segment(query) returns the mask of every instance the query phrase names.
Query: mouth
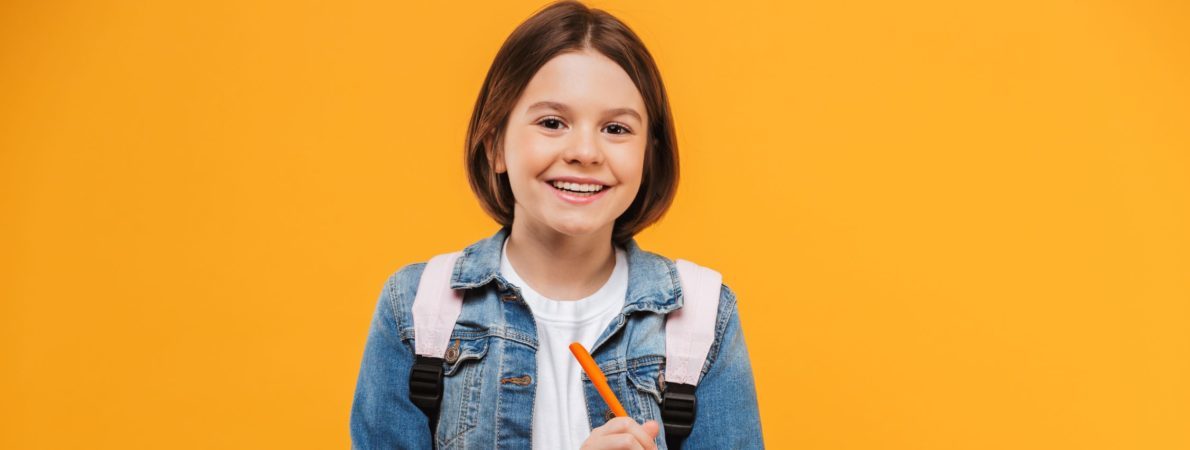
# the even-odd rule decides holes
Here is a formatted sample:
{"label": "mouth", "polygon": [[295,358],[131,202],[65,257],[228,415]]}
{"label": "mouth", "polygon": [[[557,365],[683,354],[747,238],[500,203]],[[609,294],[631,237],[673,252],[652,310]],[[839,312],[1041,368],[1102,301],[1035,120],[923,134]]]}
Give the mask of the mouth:
{"label": "mouth", "polygon": [[607,192],[613,188],[612,186],[592,184],[579,184],[560,181],[546,181],[545,183],[556,193],[559,198],[569,203],[576,204],[589,204],[604,196]]}

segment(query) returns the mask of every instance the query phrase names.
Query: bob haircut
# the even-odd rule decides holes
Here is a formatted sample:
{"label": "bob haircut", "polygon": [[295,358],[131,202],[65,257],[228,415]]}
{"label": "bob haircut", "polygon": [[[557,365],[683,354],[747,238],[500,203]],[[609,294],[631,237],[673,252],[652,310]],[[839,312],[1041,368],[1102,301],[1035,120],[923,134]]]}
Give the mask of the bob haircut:
{"label": "bob haircut", "polygon": [[507,121],[525,87],[540,68],[557,55],[589,49],[599,52],[618,64],[632,79],[644,102],[648,121],[648,132],[641,186],[632,204],[615,220],[612,239],[618,245],[624,245],[634,235],[661,218],[671,205],[677,189],[679,171],[677,141],[667,95],[655,62],[641,40],[627,25],[603,10],[590,8],[578,1],[560,1],[546,6],[516,28],[500,48],[488,72],[473,110],[465,144],[465,165],[470,185],[486,213],[505,226],[512,225],[515,199],[506,173],[496,174],[494,165],[495,157],[500,154]]}

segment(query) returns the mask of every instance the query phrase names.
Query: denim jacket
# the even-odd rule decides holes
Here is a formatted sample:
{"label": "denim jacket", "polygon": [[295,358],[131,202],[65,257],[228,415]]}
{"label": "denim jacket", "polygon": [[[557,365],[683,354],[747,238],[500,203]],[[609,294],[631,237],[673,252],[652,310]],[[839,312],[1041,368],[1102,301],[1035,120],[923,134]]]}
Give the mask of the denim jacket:
{"label": "denim jacket", "polygon": [[[406,264],[389,277],[379,296],[367,338],[350,415],[352,449],[431,449],[431,438],[438,449],[531,449],[532,419],[536,382],[536,324],[532,314],[517,288],[500,275],[502,244],[511,231],[507,226],[466,248],[456,263],[450,281],[451,289],[465,289],[463,307],[449,340],[459,355],[444,362],[444,391],[436,430],[431,437],[427,417],[410,399],[408,382],[415,355],[411,308],[425,262]],[[624,307],[597,339],[590,351],[626,411],[640,423],[652,419],[661,424],[660,407],[664,383],[665,342],[664,315],[682,306],[677,269],[671,260],[639,248],[633,238],[625,246],[628,259],[629,285]],[[741,449],[764,448],[752,371],[733,292],[723,284],[715,327],[715,336],[696,389],[697,407],[693,430],[681,446],[685,449]],[[582,373],[588,419],[592,430],[614,417],[588,377]],[[664,426],[656,441],[658,448],[666,448]]]}

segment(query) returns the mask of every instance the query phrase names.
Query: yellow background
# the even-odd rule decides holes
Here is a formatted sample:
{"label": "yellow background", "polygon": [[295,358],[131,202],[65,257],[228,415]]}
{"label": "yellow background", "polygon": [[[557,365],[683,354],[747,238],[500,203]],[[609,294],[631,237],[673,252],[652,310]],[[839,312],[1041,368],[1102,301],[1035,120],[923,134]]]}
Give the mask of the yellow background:
{"label": "yellow background", "polygon": [[[596,2],[633,26],[653,51],[671,95],[681,147],[683,184],[666,219],[637,237],[644,249],[714,267],[736,291],[756,374],[767,445],[782,449],[1190,449],[1190,4],[1182,1],[909,1],[680,2]],[[346,448],[350,405],[373,306],[386,276],[403,265],[463,247],[496,231],[467,188],[460,158],[466,125],[486,69],[505,36],[543,2],[120,2],[10,1],[0,5],[0,352],[0,448]]]}

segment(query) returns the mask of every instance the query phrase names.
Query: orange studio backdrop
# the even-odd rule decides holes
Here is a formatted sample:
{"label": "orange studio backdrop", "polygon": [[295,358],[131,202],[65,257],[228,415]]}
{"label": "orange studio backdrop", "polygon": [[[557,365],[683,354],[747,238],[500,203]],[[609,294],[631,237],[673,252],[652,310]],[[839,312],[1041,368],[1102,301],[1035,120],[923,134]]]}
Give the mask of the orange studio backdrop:
{"label": "orange studio backdrop", "polygon": [[[766,445],[776,449],[1116,449],[1183,450],[1190,446],[1190,4],[1183,1],[797,1],[776,2],[591,1],[623,19],[641,35],[661,67],[674,110],[683,168],[679,194],[667,217],[636,237],[643,248],[716,268],[736,293],[756,376]],[[351,400],[375,301],[387,276],[402,265],[461,248],[496,231],[467,187],[461,159],[466,125],[488,65],[507,34],[545,2],[6,1],[0,9],[0,449],[346,448]]]}

